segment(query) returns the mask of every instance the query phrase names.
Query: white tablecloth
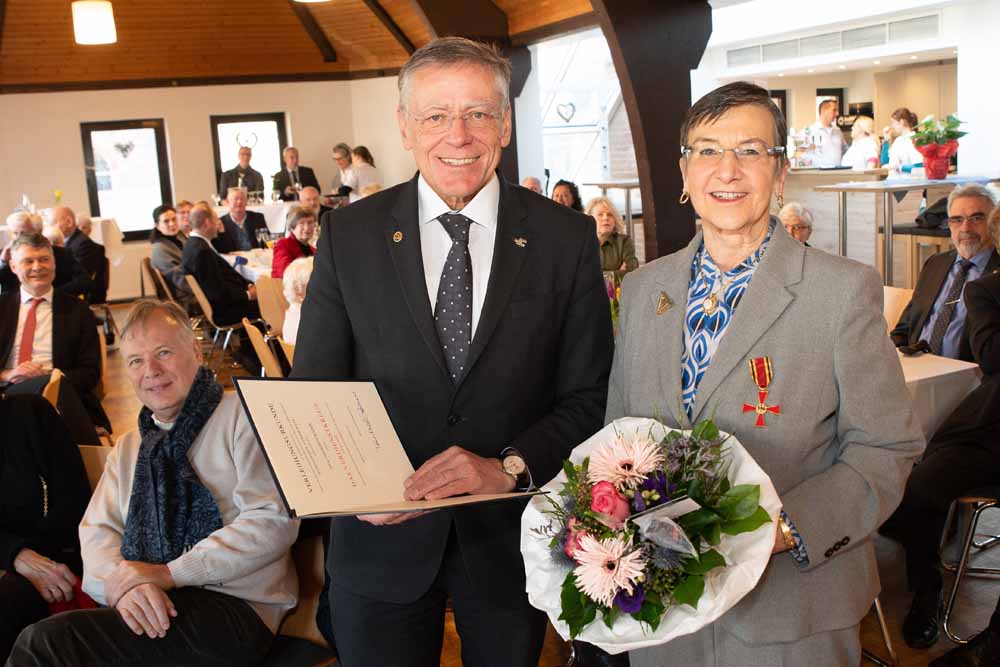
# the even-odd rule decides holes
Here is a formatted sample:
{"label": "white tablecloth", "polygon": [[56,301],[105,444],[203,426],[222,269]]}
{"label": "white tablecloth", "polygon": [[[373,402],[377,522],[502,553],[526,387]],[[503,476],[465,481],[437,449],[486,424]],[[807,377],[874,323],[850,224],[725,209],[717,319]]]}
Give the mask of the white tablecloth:
{"label": "white tablecloth", "polygon": [[911,396],[914,412],[921,425],[926,437],[930,439],[941,424],[967,395],[980,384],[980,371],[976,364],[929,354],[907,357],[900,353],[899,358],[903,370],[907,388]]}
{"label": "white tablecloth", "polygon": [[[247,209],[253,211],[263,213],[269,230],[273,233],[284,233],[286,225],[286,217],[289,209],[299,204],[296,202],[292,202],[278,201],[278,202],[256,205],[248,205]],[[216,213],[221,217],[228,213],[228,206],[220,206],[215,208]]]}
{"label": "white tablecloth", "polygon": [[273,253],[272,249],[264,250],[257,249],[249,251],[242,251],[221,255],[225,259],[231,264],[235,265],[236,257],[240,256],[248,259],[247,263],[234,267],[243,277],[252,282],[256,283],[260,276],[271,276],[271,270],[273,257]]}

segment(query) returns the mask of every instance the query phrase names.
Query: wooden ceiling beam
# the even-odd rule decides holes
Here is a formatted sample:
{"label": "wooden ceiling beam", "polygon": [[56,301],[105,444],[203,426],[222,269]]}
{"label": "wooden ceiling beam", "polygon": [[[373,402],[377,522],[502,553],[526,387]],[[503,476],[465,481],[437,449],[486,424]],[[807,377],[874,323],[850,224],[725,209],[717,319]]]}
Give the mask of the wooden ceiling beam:
{"label": "wooden ceiling beam", "polygon": [[363,0],[372,12],[393,36],[401,46],[405,49],[408,54],[412,54],[417,49],[412,42],[383,7],[378,0]]}
{"label": "wooden ceiling beam", "polygon": [[433,38],[449,36],[460,36],[486,42],[493,42],[503,46],[509,44],[508,20],[506,14],[489,0],[412,0],[415,8],[421,15]]}
{"label": "wooden ceiling beam", "polygon": [[316,20],[307,6],[294,0],[288,0],[291,8],[294,12],[305,30],[315,45],[322,55],[324,62],[337,62],[337,55],[334,48],[326,34]]}

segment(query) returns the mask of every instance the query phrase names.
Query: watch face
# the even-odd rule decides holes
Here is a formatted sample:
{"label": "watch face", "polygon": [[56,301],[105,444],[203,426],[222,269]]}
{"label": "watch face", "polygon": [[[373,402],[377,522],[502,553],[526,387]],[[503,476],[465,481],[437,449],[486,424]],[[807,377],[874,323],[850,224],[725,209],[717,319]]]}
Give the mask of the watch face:
{"label": "watch face", "polygon": [[509,456],[504,458],[502,464],[504,471],[513,475],[520,475],[527,469],[524,460],[518,456]]}

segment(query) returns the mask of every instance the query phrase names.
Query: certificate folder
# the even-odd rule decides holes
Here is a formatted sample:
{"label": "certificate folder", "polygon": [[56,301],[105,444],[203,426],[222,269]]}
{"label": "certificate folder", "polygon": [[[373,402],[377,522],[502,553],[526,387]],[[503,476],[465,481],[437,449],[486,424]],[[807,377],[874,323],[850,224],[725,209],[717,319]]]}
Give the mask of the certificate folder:
{"label": "certificate folder", "polygon": [[299,518],[421,511],[525,497],[538,492],[467,495],[435,500],[408,501],[404,497],[404,482],[414,471],[373,382],[246,378],[233,378],[236,389],[290,517]]}

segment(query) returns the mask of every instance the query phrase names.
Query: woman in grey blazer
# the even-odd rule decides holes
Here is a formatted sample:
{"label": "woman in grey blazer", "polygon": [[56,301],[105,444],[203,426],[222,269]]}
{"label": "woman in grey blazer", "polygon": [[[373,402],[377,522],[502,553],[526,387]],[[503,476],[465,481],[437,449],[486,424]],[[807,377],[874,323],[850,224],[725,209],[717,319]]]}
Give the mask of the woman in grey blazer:
{"label": "woman in grey blazer", "polygon": [[155,226],[150,235],[151,250],[151,264],[162,273],[178,302],[186,307],[194,302],[194,297],[187,284],[181,262],[183,246],[183,239],[179,232],[175,209],[168,205],[162,205],[154,209],[153,215]]}
{"label": "woman in grey blazer", "polygon": [[898,504],[910,469],[925,444],[913,417],[895,351],[886,334],[880,281],[874,269],[797,244],[769,212],[773,194],[780,205],[787,167],[783,153],[786,137],[785,121],[763,88],[739,81],[711,92],[690,108],[682,128],[680,168],[686,185],[681,201],[690,200],[702,221],[702,229],[685,249],[646,265],[625,277],[606,421],[625,416],[659,416],[675,428],[712,417],[721,429],[734,434],[769,475],[783,502],[771,563],[754,590],[719,620],[695,634],[630,654],[633,667],[669,665],[744,666],[858,665],[860,658],[859,625],[880,589],[871,535]]}

